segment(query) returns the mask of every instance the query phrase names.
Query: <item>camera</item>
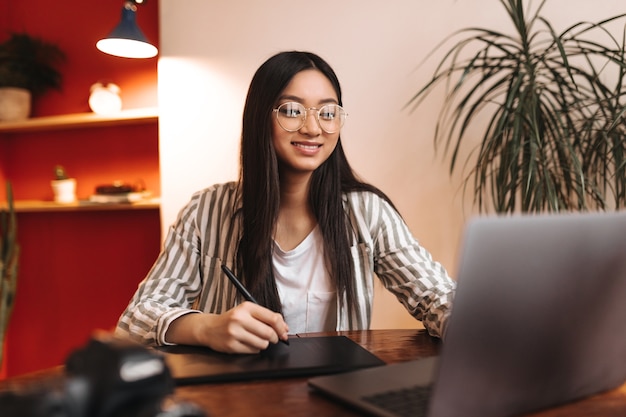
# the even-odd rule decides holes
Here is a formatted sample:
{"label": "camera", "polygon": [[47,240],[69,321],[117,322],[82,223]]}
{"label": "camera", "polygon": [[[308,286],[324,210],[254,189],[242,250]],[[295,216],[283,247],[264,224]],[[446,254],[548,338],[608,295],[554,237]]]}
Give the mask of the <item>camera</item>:
{"label": "camera", "polygon": [[162,356],[150,349],[126,340],[111,338],[92,338],[86,346],[71,353],[66,360],[65,373],[62,377],[42,381],[36,385],[0,392],[0,414],[5,417],[208,417],[201,409],[193,404],[175,400],[172,395],[174,390],[174,381]]}

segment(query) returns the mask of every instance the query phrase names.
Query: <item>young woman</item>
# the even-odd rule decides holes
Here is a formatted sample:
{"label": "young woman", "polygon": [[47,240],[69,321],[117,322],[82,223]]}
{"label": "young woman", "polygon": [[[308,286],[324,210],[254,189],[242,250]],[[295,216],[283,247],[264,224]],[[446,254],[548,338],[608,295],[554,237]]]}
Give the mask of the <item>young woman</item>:
{"label": "young woman", "polygon": [[[312,53],[293,51],[277,54],[266,61],[255,73],[249,89],[244,110],[241,142],[240,179],[236,182],[218,184],[194,194],[169,231],[162,252],[119,320],[117,332],[148,344],[188,344],[209,346],[215,350],[234,353],[255,353],[295,333],[331,330],[366,329],[370,326],[375,276],[381,280],[416,319],[421,320],[431,335],[441,337],[450,311],[455,285],[446,272],[415,239],[387,196],[381,190],[359,180],[350,167],[341,145],[340,132],[347,115],[342,106],[341,89],[335,73],[324,60]],[[230,268],[259,303],[245,302],[221,270],[223,264]]]}

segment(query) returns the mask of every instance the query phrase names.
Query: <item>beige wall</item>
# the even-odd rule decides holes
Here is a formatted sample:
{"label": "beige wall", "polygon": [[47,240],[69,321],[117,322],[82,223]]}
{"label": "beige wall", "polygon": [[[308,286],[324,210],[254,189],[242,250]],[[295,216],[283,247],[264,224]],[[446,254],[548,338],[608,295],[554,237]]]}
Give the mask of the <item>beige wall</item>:
{"label": "beige wall", "polygon": [[[342,83],[344,104],[350,116],[341,136],[349,159],[360,175],[389,194],[422,244],[454,274],[462,227],[472,211],[460,194],[460,175],[450,179],[446,160],[435,154],[432,139],[438,99],[434,99],[413,114],[402,107],[429,75],[435,61],[416,70],[422,58],[442,39],[460,27],[481,26],[508,31],[509,23],[499,0],[390,0],[385,2],[364,0],[320,0],[313,2],[297,2],[286,0],[160,0],[161,31],[159,69],[159,88],[163,225],[167,227],[193,191],[214,183],[236,178],[238,167],[238,145],[241,114],[247,87],[256,68],[273,53],[288,49],[309,50],[318,53],[334,67]],[[556,24],[605,17],[622,11],[622,1],[549,0],[544,13]],[[374,328],[414,327],[418,325],[394,299],[379,290],[375,307]],[[572,15],[563,17],[565,9]]]}

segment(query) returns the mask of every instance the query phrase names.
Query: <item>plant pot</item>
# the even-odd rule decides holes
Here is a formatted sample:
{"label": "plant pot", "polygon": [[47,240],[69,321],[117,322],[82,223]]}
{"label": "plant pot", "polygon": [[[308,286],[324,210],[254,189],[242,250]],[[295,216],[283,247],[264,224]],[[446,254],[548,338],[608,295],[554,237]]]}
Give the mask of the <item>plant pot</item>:
{"label": "plant pot", "polygon": [[77,200],[76,195],[76,181],[73,177],[68,179],[54,180],[51,181],[51,185],[53,190],[54,196],[54,202],[64,204],[75,202]]}
{"label": "plant pot", "polygon": [[0,87],[0,121],[18,121],[25,120],[30,116],[31,108],[31,92],[27,89],[11,87]]}

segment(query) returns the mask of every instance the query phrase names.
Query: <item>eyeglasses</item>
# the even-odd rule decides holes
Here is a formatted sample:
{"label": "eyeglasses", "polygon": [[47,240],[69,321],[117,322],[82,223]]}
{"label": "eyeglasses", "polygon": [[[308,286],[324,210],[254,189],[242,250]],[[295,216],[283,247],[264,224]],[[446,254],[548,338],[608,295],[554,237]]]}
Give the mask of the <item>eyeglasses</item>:
{"label": "eyeglasses", "polygon": [[294,132],[300,130],[305,124],[308,110],[316,112],[316,119],[321,129],[325,132],[329,134],[338,132],[341,128],[346,120],[347,114],[343,108],[336,104],[325,105],[319,108],[305,108],[302,104],[295,102],[286,102],[273,109],[280,127],[289,132]]}

